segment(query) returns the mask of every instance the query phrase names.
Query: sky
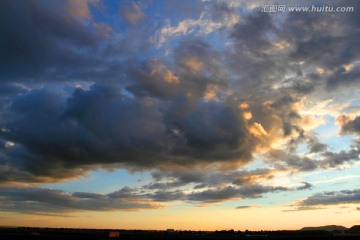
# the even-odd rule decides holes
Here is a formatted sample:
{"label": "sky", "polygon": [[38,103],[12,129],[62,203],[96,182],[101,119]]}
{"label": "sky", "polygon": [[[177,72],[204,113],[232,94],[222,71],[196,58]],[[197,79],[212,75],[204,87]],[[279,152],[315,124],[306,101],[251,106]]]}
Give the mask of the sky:
{"label": "sky", "polygon": [[306,226],[341,225],[348,227],[360,224],[360,2],[353,0],[260,1],[230,0],[199,1],[193,0],[144,0],[140,1],[90,0],[1,0],[0,8],[0,226],[11,226],[134,229],[219,230],[262,230],[299,229]]}

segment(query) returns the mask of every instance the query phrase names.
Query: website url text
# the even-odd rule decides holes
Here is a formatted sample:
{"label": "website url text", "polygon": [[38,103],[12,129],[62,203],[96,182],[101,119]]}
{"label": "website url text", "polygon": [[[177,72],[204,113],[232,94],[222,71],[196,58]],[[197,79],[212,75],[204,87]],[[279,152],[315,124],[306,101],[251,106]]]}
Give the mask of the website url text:
{"label": "website url text", "polygon": [[348,6],[341,7],[329,6],[325,5],[319,6],[311,5],[313,6],[290,6],[273,4],[271,5],[263,5],[261,9],[262,12],[272,13],[289,12],[320,12],[318,13],[325,12],[323,13],[330,12],[328,13],[335,12],[354,12],[354,7]]}

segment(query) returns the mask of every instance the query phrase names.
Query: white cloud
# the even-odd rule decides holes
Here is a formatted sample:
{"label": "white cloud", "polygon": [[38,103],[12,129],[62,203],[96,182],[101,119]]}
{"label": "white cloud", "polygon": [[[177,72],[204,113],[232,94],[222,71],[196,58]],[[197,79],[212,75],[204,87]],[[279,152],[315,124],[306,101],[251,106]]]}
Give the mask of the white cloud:
{"label": "white cloud", "polygon": [[187,35],[194,33],[197,35],[205,35],[209,34],[218,29],[222,28],[226,28],[230,27],[239,22],[240,17],[234,13],[228,15],[224,18],[217,22],[212,20],[209,11],[205,10],[201,14],[198,19],[185,19],[179,22],[176,26],[172,26],[168,20],[163,28],[157,31],[151,40],[153,44],[157,45],[159,47],[169,40],[174,37],[180,36]]}

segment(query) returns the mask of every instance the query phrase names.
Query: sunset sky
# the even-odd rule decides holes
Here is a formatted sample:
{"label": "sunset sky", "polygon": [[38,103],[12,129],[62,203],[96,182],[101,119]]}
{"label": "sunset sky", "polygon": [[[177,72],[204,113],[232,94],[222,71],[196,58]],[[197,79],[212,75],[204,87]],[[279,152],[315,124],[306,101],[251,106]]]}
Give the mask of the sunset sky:
{"label": "sunset sky", "polygon": [[[303,227],[335,224],[350,227],[360,223],[360,1],[311,0],[257,1],[233,0],[143,0],[139,1],[91,0],[0,0],[0,226],[17,226],[89,228],[205,230],[258,230],[299,229]],[[293,12],[295,6],[319,10],[307,12],[305,8]],[[326,6],[340,11],[325,11]]]}

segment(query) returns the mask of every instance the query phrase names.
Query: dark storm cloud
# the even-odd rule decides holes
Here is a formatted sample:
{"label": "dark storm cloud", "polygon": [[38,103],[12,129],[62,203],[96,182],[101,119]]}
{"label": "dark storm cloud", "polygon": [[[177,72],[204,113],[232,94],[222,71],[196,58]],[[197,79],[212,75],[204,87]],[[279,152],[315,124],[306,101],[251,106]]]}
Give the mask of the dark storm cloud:
{"label": "dark storm cloud", "polygon": [[[348,71],[343,67],[341,67],[336,71],[329,78],[327,83],[329,87],[335,87],[344,85],[345,86],[353,85],[353,83],[359,83],[360,81],[360,67],[358,66],[357,66],[352,69]],[[358,41],[360,41],[360,35],[359,33]],[[359,50],[359,54],[360,56],[360,52]]]}
{"label": "dark storm cloud", "polygon": [[153,166],[207,164],[223,161],[231,163],[250,161],[253,145],[250,141],[246,127],[239,112],[219,102],[201,102],[188,111],[183,115],[178,115],[170,105],[165,104],[153,98],[135,98],[121,93],[121,88],[112,85],[94,84],[89,90],[77,89],[71,94],[66,91],[55,91],[49,88],[37,89],[24,93],[16,98],[8,110],[7,121],[0,133],[3,141],[11,141],[14,145],[2,151],[6,156],[3,164],[11,168],[29,172],[30,175],[59,179],[73,176],[89,169],[94,168],[101,164],[123,164],[137,168],[144,168]]}
{"label": "dark storm cloud", "polygon": [[[234,26],[230,33],[230,39],[233,44],[225,56],[230,70],[234,72],[237,79],[234,82],[234,87],[238,88],[242,92],[251,89],[263,92],[269,85],[273,78],[285,74],[285,69],[287,62],[282,59],[281,55],[270,52],[273,45],[272,41],[269,37],[269,35],[273,34],[276,30],[273,19],[269,14],[257,12],[253,12],[248,15],[244,19]],[[241,82],[241,86],[237,85]]]}
{"label": "dark storm cloud", "polygon": [[203,97],[209,86],[221,86],[225,84],[224,73],[220,62],[219,53],[213,50],[207,42],[197,38],[179,42],[179,46],[174,49],[174,66],[173,66],[157,59],[151,59],[147,61],[139,63],[131,62],[128,71],[129,78],[133,80],[133,84],[126,86],[127,90],[139,97],[144,96],[150,96],[159,98],[163,100],[169,100],[178,101],[183,98],[190,102],[197,101]]}
{"label": "dark storm cloud", "polygon": [[359,188],[354,190],[349,190],[335,191],[319,193],[313,195],[295,204],[297,206],[304,207],[311,206],[332,205],[345,204],[349,204],[351,203],[356,204],[360,202],[360,192]]}
{"label": "dark storm cloud", "polygon": [[[179,73],[184,75],[185,80],[190,81],[185,78],[191,78],[198,81],[211,81],[220,83],[225,81],[221,77],[222,69],[221,62],[219,62],[221,55],[221,53],[214,50],[212,46],[206,41],[200,38],[193,38],[182,41],[179,45],[175,50],[174,54],[175,62],[177,65]],[[192,63],[198,63],[198,67]]]}
{"label": "dark storm cloud", "polygon": [[1,97],[5,97],[11,95],[9,96],[16,94],[20,94],[28,91],[24,86],[19,84],[8,82],[3,82],[5,83],[0,83],[0,91]]}
{"label": "dark storm cloud", "polygon": [[298,112],[291,107],[298,102],[299,102],[299,98],[289,95],[285,94],[287,95],[282,96],[278,99],[277,99],[269,106],[272,108],[273,112],[277,114],[280,118],[282,121],[282,128],[284,136],[290,136],[294,130],[300,134],[299,138],[303,137],[303,133],[304,131],[301,126],[300,126],[295,123],[296,121],[301,119],[301,117]]}
{"label": "dark storm cloud", "polygon": [[[0,38],[0,77],[3,82],[0,86],[0,138],[0,180],[4,182],[45,182],[61,180],[85,174],[88,170],[100,167],[120,167],[136,169],[147,169],[152,168],[173,169],[203,166],[225,169],[250,163],[257,149],[271,146],[273,141],[281,137],[294,138],[287,144],[295,149],[301,141],[309,139],[300,123],[302,118],[297,105],[308,95],[327,84],[335,87],[341,83],[339,79],[344,79],[344,84],[357,81],[358,68],[355,62],[359,57],[358,37],[359,33],[358,20],[352,13],[342,17],[335,14],[287,14],[281,22],[274,15],[242,9],[241,20],[235,26],[222,30],[227,41],[221,50],[199,35],[188,37],[168,46],[172,53],[157,52],[154,57],[149,57],[150,52],[142,53],[145,48],[134,48],[147,43],[141,38],[129,39],[120,34],[98,34],[92,26],[96,22],[77,18],[68,11],[63,1],[56,1],[42,5],[37,1],[2,1],[0,30],[3,34]],[[203,193],[193,193],[192,198],[203,199],[207,196],[217,198],[252,196],[250,192],[232,195],[233,190],[253,182],[254,178],[270,179],[273,175],[265,170],[261,172],[235,172],[224,174],[207,174],[195,172],[174,174],[174,179],[154,182],[143,187],[150,190],[167,189],[167,195],[153,195],[157,199],[170,199],[183,196],[170,190],[193,183],[199,189],[224,183],[235,185],[217,194],[213,189]],[[319,167],[319,162],[303,156],[288,153],[271,158],[273,165],[280,169],[296,169],[300,171],[310,171]],[[324,152],[326,166],[335,166],[355,159],[356,149],[337,153]],[[145,16],[138,5],[130,4],[123,12],[123,16],[132,24],[141,24]],[[234,9],[225,4],[208,5],[214,21],[234,13]],[[84,88],[75,88],[70,85],[65,86],[58,82],[72,79],[90,81]],[[308,144],[309,152],[321,154],[327,149],[321,142],[314,141]],[[315,67],[334,70],[329,76],[323,76],[315,71]],[[200,1],[189,14],[201,12],[204,6]],[[252,114],[251,119],[244,119],[245,110]],[[344,64],[355,64],[351,70],[344,69]],[[357,131],[355,123],[345,129]],[[110,33],[113,29],[97,23]],[[247,110],[238,106],[246,102]],[[47,81],[57,82],[52,86],[48,85]],[[270,136],[275,132],[279,132],[278,136]],[[257,132],[249,131],[256,126]],[[328,32],[322,29],[335,29]]]}
{"label": "dark storm cloud", "polygon": [[30,87],[39,83],[77,81],[92,81],[120,79],[123,71],[123,60],[136,48],[142,50],[138,41],[125,39],[123,35],[112,35],[112,27],[102,22],[96,22],[91,16],[90,5],[96,6],[96,1],[80,1],[76,2],[70,1],[44,1],[40,0],[20,1],[6,1],[1,1],[0,22],[0,30],[2,34],[0,38],[0,81],[14,81],[25,82]]}
{"label": "dark storm cloud", "polygon": [[[61,179],[66,170],[72,176],[71,170],[74,167],[102,163],[114,163],[118,157],[122,157],[122,161],[130,161],[131,149],[135,149],[137,144],[143,145],[143,151],[155,147],[156,143],[149,139],[151,133],[155,139],[162,131],[161,121],[156,117],[160,114],[153,110],[148,110],[146,106],[135,100],[124,98],[117,91],[110,88],[104,89],[95,85],[91,91],[76,90],[72,99],[67,99],[63,94],[48,90],[35,90],[21,96],[13,103],[11,110],[17,115],[13,121],[9,121],[6,131],[0,134],[9,140],[15,142],[15,146],[24,146],[21,152],[14,152],[8,149],[8,159],[17,159],[21,168],[35,175],[48,176]],[[153,119],[154,125],[149,126],[151,119]],[[121,113],[114,109],[122,109]],[[127,148],[129,153],[125,158]],[[114,144],[107,144],[113,140]],[[115,145],[118,150],[114,152]],[[131,143],[136,144],[131,147]]]}
{"label": "dark storm cloud", "polygon": [[[341,85],[345,86],[357,81],[356,66],[348,72],[335,71],[338,69],[343,69],[342,65],[354,63],[359,59],[358,44],[354,43],[358,40],[359,26],[354,23],[356,12],[344,15],[334,14],[290,13],[284,18],[282,23],[271,15],[256,13],[245,17],[234,28],[230,35],[236,48],[230,48],[227,55],[228,65],[232,71],[236,72],[239,79],[236,83],[241,85],[237,91],[253,89],[257,91],[257,96],[262,95],[274,84],[283,85],[282,90],[301,97],[311,93],[323,85],[325,81],[328,86],[335,87]],[[335,70],[327,76],[319,74],[315,71],[308,71],[318,66],[330,70]],[[283,126],[285,133],[291,132],[292,124],[286,121]],[[355,2],[346,2],[351,6],[359,5]],[[330,31],[323,31],[325,26],[334,30]],[[292,76],[284,80],[284,75]],[[255,27],[251,24],[261,23]],[[281,118],[286,120],[286,115]],[[250,48],[253,51],[245,51]],[[268,99],[273,99],[270,95]]]}
{"label": "dark storm cloud", "polygon": [[[0,30],[3,34],[0,38],[0,44],[1,48],[0,55],[0,75],[2,80],[17,78],[27,79],[36,76],[52,72],[58,74],[62,71],[70,70],[75,65],[79,66],[83,63],[88,61],[79,53],[78,49],[86,50],[92,48],[96,45],[96,39],[79,21],[69,14],[66,1],[54,1],[43,3],[39,1],[18,1],[2,1],[0,15]],[[50,79],[56,76],[48,74]]]}
{"label": "dark storm cloud", "polygon": [[240,50],[245,52],[250,51],[256,50],[252,54],[262,53],[261,49],[268,48],[271,44],[270,40],[267,35],[267,34],[274,29],[273,20],[270,14],[264,13],[256,12],[251,13],[243,19],[245,21],[241,21],[236,25],[231,33],[230,37],[234,38],[236,43]]}
{"label": "dark storm cloud", "polygon": [[63,213],[77,211],[103,211],[126,210],[149,209],[162,207],[146,198],[132,195],[122,196],[115,196],[111,194],[102,194],[81,192],[77,192],[72,194],[59,190],[38,188],[34,187],[0,187],[1,191],[1,211],[7,211],[33,214],[56,213]]}
{"label": "dark storm cloud", "polygon": [[176,124],[183,133],[187,141],[189,147],[181,149],[179,149],[179,154],[187,154],[195,150],[195,154],[208,159],[241,159],[245,162],[251,160],[251,152],[252,146],[250,137],[241,118],[240,119],[237,112],[230,108],[224,107],[216,103],[203,103],[198,105],[196,111],[192,112]]}
{"label": "dark storm cloud", "polygon": [[[313,92],[318,84],[316,80],[316,76],[317,75],[307,76],[312,80],[298,81],[295,80],[293,84],[290,88],[289,91],[292,91],[299,94],[304,95],[308,94]],[[314,79],[311,79],[312,78]]]}
{"label": "dark storm cloud", "polygon": [[[312,53],[308,50],[316,50],[313,54],[313,59],[325,61],[325,56],[319,58],[321,51],[327,55],[337,50],[344,51],[346,46],[341,46],[341,49],[331,49],[333,43],[339,43],[338,40],[352,41],[352,39],[346,39],[345,36],[350,35],[350,36],[359,30],[359,28],[356,10],[360,6],[357,1],[340,1],[331,3],[331,6],[335,6],[343,5],[355,7],[355,11],[343,15],[336,13],[312,13],[306,12],[290,13],[287,17],[288,22],[285,24],[281,33],[287,33],[281,36],[296,43],[296,47],[297,52],[294,52],[295,55],[305,57],[311,57]],[[329,31],[323,31],[322,26],[329,26],[334,27]],[[317,50],[314,47],[320,47],[321,41],[327,44],[326,45]],[[344,57],[344,55],[336,56],[335,54],[335,59],[330,59],[327,61],[333,61],[338,57]],[[343,23],[350,26],[347,28],[342,28]],[[312,48],[310,43],[315,43]],[[356,47],[351,45],[348,47]],[[333,20],[328,22],[327,20]],[[325,50],[331,50],[329,51],[323,51]],[[356,56],[356,53],[352,54]]]}
{"label": "dark storm cloud", "polygon": [[[360,38],[360,34],[359,21],[356,13],[359,8],[359,2],[355,1],[338,1],[331,4],[333,6],[352,6],[355,10],[342,15],[338,13],[289,13],[287,17],[286,22],[277,33],[282,39],[287,41],[292,47],[292,51],[289,56],[289,61],[301,61],[305,64],[301,68],[307,68],[320,67],[331,71],[326,77],[326,85],[328,89],[334,89],[340,86],[347,86],[351,83],[358,83],[359,75],[355,67],[351,72],[344,72],[343,65],[352,64],[359,60],[360,53],[360,49],[357,43]],[[330,30],[325,32],[324,27]]]}
{"label": "dark storm cloud", "polygon": [[[236,90],[238,97],[247,96],[250,111],[253,118],[249,121],[260,123],[265,130],[270,131],[275,128],[281,128],[285,137],[290,136],[294,131],[302,135],[303,129],[297,122],[302,119],[295,105],[300,102],[302,97],[314,91],[319,84],[315,82],[307,75],[303,74],[299,63],[291,60],[288,49],[291,44],[284,39],[281,32],[287,26],[280,26],[277,19],[270,14],[255,11],[245,16],[230,32],[231,46],[226,54],[227,66],[234,74],[237,77],[228,81],[232,89]],[[254,95],[248,95],[250,91]]]}
{"label": "dark storm cloud", "polygon": [[341,126],[341,132],[344,134],[356,134],[360,135],[360,116],[356,116],[355,119],[351,120],[348,121]]}

